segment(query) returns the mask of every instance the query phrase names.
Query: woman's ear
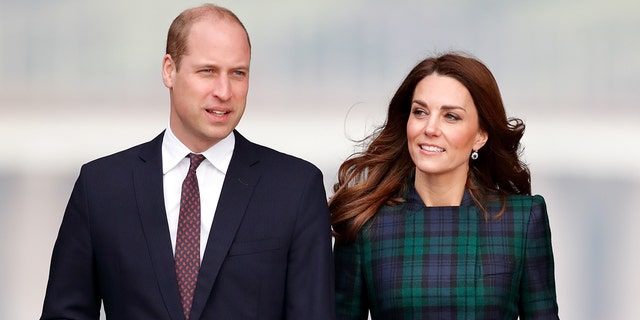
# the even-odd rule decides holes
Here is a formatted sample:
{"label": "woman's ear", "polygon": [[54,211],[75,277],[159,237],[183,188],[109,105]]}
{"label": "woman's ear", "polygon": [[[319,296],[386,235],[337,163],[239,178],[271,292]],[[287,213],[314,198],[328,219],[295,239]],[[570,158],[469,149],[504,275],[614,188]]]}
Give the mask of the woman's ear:
{"label": "woman's ear", "polygon": [[473,150],[477,150],[476,151],[483,147],[486,143],[488,139],[488,133],[485,131],[481,129],[480,129],[476,137],[476,140],[473,147]]}

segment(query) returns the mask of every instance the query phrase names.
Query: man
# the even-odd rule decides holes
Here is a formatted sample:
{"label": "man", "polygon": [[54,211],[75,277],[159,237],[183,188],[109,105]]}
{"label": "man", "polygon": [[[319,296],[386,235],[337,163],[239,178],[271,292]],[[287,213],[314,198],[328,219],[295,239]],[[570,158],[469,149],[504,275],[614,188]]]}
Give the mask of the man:
{"label": "man", "polygon": [[50,275],[41,319],[98,319],[101,302],[108,319],[334,319],[333,272],[329,218],[321,172],[310,163],[249,142],[235,129],[244,111],[248,87],[251,48],[247,32],[236,16],[226,9],[212,5],[205,5],[182,12],[171,25],[162,66],[163,81],[170,93],[171,110],[168,128],[152,141],[83,165],[67,207],[53,252]]}

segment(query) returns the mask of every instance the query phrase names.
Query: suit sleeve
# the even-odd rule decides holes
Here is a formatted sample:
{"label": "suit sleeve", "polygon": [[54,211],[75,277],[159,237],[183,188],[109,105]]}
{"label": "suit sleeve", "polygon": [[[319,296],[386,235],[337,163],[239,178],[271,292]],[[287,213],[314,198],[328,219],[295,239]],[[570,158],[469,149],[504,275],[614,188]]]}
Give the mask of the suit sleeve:
{"label": "suit sleeve", "polygon": [[89,223],[85,175],[82,169],[80,175],[76,182],[66,209],[53,251],[48,282],[41,319],[54,319],[95,320],[99,319],[100,305],[100,300],[96,287]]}
{"label": "suit sleeve", "polygon": [[333,279],[334,281],[333,260],[331,252],[331,233],[328,207],[321,172],[316,169],[313,175],[309,177],[303,186],[301,197],[298,204],[298,214],[288,256],[286,308],[286,319],[314,319],[323,320],[335,318]]}
{"label": "suit sleeve", "polygon": [[366,320],[368,316],[368,306],[366,298],[365,287],[362,272],[362,260],[360,251],[360,247],[358,243],[341,243],[337,242],[334,248],[336,288],[336,318],[339,320]]}
{"label": "suit sleeve", "polygon": [[558,308],[556,296],[554,273],[554,260],[552,250],[551,235],[545,200],[540,196],[534,196],[528,223],[526,237],[526,247],[524,271],[521,285],[520,318],[524,320],[535,319],[558,319]]}

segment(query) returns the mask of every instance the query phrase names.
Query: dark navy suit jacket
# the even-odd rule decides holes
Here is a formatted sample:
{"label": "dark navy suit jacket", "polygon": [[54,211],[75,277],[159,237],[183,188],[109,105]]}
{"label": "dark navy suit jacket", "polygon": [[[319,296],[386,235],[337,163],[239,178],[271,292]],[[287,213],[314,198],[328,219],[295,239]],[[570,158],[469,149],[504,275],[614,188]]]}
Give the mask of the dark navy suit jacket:
{"label": "dark navy suit jacket", "polygon": [[[236,145],[225,179],[201,266],[190,319],[334,319],[333,270],[329,218],[321,172],[310,163],[252,143],[236,132]],[[152,141],[83,165],[66,209],[53,252],[49,280],[41,319],[98,319],[102,301],[108,319],[155,319],[184,319],[178,291],[173,255],[164,203],[161,155],[162,133]]]}

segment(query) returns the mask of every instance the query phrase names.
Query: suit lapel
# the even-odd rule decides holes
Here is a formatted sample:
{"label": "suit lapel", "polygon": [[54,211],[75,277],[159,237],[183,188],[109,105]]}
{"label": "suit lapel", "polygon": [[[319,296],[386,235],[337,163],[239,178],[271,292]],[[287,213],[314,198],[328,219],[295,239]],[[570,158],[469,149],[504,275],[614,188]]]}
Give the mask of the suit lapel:
{"label": "suit lapel", "polygon": [[179,294],[177,288],[177,281],[175,271],[175,266],[164,204],[161,148],[163,133],[143,146],[139,156],[140,163],[133,171],[134,184],[141,222],[149,251],[154,273],[158,281],[158,286],[166,307],[172,319],[182,319],[183,317]]}
{"label": "suit lapel", "polygon": [[203,311],[221,267],[232,243],[242,220],[253,191],[260,177],[259,171],[255,165],[259,160],[252,144],[238,133],[234,131],[236,140],[233,155],[226,175],[214,218],[198,278],[191,314],[191,319],[199,319]]}

